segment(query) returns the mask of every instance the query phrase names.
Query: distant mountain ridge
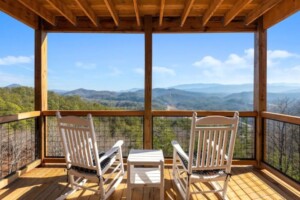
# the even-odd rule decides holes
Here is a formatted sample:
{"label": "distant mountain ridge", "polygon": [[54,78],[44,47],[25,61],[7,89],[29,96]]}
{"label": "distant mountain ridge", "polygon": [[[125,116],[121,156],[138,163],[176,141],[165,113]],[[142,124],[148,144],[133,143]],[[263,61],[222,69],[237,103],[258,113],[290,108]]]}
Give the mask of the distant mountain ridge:
{"label": "distant mountain ridge", "polygon": [[[166,110],[243,110],[245,111],[249,110],[253,110],[253,85],[251,84],[230,85],[214,84],[187,84],[183,85],[179,85],[168,88],[154,88],[152,91],[152,103],[153,109]],[[112,108],[143,110],[144,108],[144,89],[136,89],[118,92],[112,91],[104,91],[90,90],[82,88],[66,92],[59,90],[51,90],[54,92],[62,96],[67,97],[78,96],[84,100],[101,104],[101,105]],[[300,84],[269,84],[267,98],[269,103],[273,104],[278,100],[283,98],[296,99],[300,99]],[[8,87],[23,87],[18,85],[14,84]]]}
{"label": "distant mountain ridge", "polygon": [[[199,83],[197,84],[186,84],[178,85],[170,87],[168,88],[173,88],[188,91],[196,92],[213,93],[230,93],[249,92],[253,92],[253,88],[254,88],[253,84],[223,84],[212,83],[212,84]],[[277,83],[276,83],[272,83],[267,86],[268,92],[275,93],[291,93],[296,92],[296,93],[300,92],[300,84]]]}
{"label": "distant mountain ridge", "polygon": [[9,85],[8,85],[4,88],[13,88],[22,87],[22,85],[18,84],[11,84]]}

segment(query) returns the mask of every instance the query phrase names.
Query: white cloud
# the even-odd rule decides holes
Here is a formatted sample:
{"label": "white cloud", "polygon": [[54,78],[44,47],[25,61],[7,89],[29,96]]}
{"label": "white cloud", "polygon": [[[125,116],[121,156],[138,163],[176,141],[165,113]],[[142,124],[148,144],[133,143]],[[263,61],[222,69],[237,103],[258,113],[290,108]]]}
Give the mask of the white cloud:
{"label": "white cloud", "polygon": [[254,49],[252,48],[251,48],[244,50],[245,57],[244,55],[245,59],[249,59],[253,60],[254,58]]}
{"label": "white cloud", "polygon": [[287,68],[279,67],[275,67],[270,70],[269,68],[268,72],[268,82],[271,83],[279,83],[277,82],[284,83],[300,83],[299,80],[300,67],[299,65],[297,66]]}
{"label": "white cloud", "polygon": [[88,70],[95,69],[96,68],[96,64],[92,63],[86,63],[80,62],[76,62],[75,65],[77,68]]}
{"label": "white cloud", "polygon": [[221,60],[214,57],[210,55],[205,56],[200,60],[193,63],[196,68],[195,74],[204,82],[230,84],[243,83],[247,83],[252,82],[253,78],[253,55],[254,49],[246,49],[241,56],[234,53],[229,54],[225,60]]}
{"label": "white cloud", "polygon": [[0,58],[0,65],[8,65],[23,64],[27,64],[32,62],[33,58],[33,56],[5,56],[7,57]]}
{"label": "white cloud", "polygon": [[154,66],[153,69],[153,73],[156,73],[166,75],[170,75],[175,76],[176,74],[174,70],[169,68],[165,67]]}
{"label": "white cloud", "polygon": [[236,54],[230,54],[228,58],[225,62],[226,65],[232,65],[241,66],[245,66],[247,65],[247,61],[246,61],[245,57],[241,57]]}
{"label": "white cloud", "polygon": [[199,61],[194,62],[193,65],[197,67],[206,67],[210,66],[214,67],[217,66],[221,66],[222,64],[223,63],[219,60],[211,56],[206,56],[204,57]]}
{"label": "white cloud", "polygon": [[297,55],[295,54],[293,54],[287,51],[283,50],[268,50],[267,53],[268,58],[273,59],[279,59],[292,57]]}

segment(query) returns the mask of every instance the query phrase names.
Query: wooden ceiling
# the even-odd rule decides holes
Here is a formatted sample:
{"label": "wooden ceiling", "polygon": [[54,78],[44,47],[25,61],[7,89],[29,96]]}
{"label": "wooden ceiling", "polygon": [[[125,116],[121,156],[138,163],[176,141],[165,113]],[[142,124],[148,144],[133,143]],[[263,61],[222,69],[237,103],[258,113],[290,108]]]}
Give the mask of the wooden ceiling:
{"label": "wooden ceiling", "polygon": [[35,29],[42,29],[47,31],[62,32],[66,31],[77,32],[142,32],[144,28],[144,16],[152,16],[153,28],[153,32],[194,32],[198,31],[209,32],[240,32],[255,31],[258,18],[263,19],[264,24],[264,28],[268,28],[289,16],[300,9],[300,0],[0,0],[0,10],[8,14]]}

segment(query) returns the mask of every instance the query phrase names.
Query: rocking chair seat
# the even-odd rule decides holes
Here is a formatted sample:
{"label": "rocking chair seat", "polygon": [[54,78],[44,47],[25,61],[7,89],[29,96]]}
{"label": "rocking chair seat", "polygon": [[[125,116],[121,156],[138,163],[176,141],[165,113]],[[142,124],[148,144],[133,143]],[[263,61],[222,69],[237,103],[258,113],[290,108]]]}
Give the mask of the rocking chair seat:
{"label": "rocking chair seat", "polygon": [[[214,169],[212,170],[192,170],[191,178],[194,178],[208,180],[218,178],[223,178],[221,177],[228,178],[226,177],[232,174],[230,174],[225,172],[225,170],[221,169]],[[180,159],[185,167],[186,168],[188,168],[188,160],[183,157],[178,151],[177,154]],[[194,166],[196,163],[196,161],[195,157],[197,156],[194,156],[193,161]],[[197,155],[196,153],[195,155]]]}
{"label": "rocking chair seat", "polygon": [[[97,174],[97,170],[90,169],[78,166],[76,166],[72,165],[71,168],[72,169],[82,173],[93,174]],[[102,170],[107,166],[117,153],[118,149],[116,149],[115,152],[114,152],[108,157],[101,161],[100,164],[101,170]],[[99,158],[100,160],[103,155],[104,157],[105,152],[101,152],[100,154],[99,152]],[[95,163],[95,160],[92,161]]]}

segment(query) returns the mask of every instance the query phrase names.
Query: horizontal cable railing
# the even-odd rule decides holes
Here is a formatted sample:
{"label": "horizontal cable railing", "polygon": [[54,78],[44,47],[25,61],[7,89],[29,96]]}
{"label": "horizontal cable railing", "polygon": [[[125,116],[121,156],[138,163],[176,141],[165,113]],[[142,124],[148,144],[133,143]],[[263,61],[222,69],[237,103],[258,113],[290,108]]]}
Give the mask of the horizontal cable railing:
{"label": "horizontal cable railing", "polygon": [[[135,116],[95,116],[96,114],[94,112],[93,119],[96,137],[97,142],[99,151],[105,151],[111,148],[117,140],[123,140],[124,144],[122,147],[123,156],[127,156],[131,148],[142,149],[143,147],[143,117]],[[64,153],[62,147],[60,136],[58,132],[57,126],[57,122],[55,117],[47,116],[47,124],[46,147],[46,157],[63,157]]]}
{"label": "horizontal cable railing", "polygon": [[6,116],[0,117],[0,163],[0,179],[4,178],[14,173],[29,164],[36,160],[40,157],[38,150],[40,143],[39,137],[36,130],[36,119],[40,114],[40,112],[29,112],[27,113],[21,113],[16,115]]}
{"label": "horizontal cable railing", "polygon": [[[89,112],[93,116],[99,149],[103,151],[111,147],[114,142],[119,139],[123,139],[125,143],[123,146],[123,156],[127,156],[130,148],[143,148],[143,121],[144,111],[109,111],[61,111],[61,115],[72,115],[85,117]],[[171,139],[176,139],[182,142],[183,146],[187,146],[189,134],[190,120],[188,117],[192,116],[193,111],[152,111],[153,121],[153,131],[152,140],[154,149],[164,149],[164,157],[172,157]],[[235,159],[254,159],[255,153],[255,136],[254,131],[256,112],[242,111],[240,114],[241,118],[239,126],[239,132],[237,139]],[[43,115],[47,118],[46,153],[46,157],[51,158],[63,157],[63,151],[59,134],[57,129],[56,120],[54,116],[56,111],[43,111]],[[198,111],[198,116],[216,115],[233,116],[234,112],[230,111]]]}
{"label": "horizontal cable railing", "polygon": [[[172,157],[172,153],[173,151],[171,143],[172,140],[177,140],[180,144],[184,151],[188,152],[189,145],[189,141],[191,121],[191,117],[173,117],[170,116],[166,117],[154,117],[153,122],[153,147],[156,149],[163,149],[164,155],[166,157]],[[255,117],[240,117],[238,132],[236,140],[234,155],[235,159],[255,159]]]}
{"label": "horizontal cable railing", "polygon": [[283,117],[287,115],[270,113],[266,113],[262,115],[268,118],[265,118],[265,144],[264,161],[271,166],[287,176],[295,180],[300,184],[300,120],[294,120],[298,117],[287,116],[289,117]]}

